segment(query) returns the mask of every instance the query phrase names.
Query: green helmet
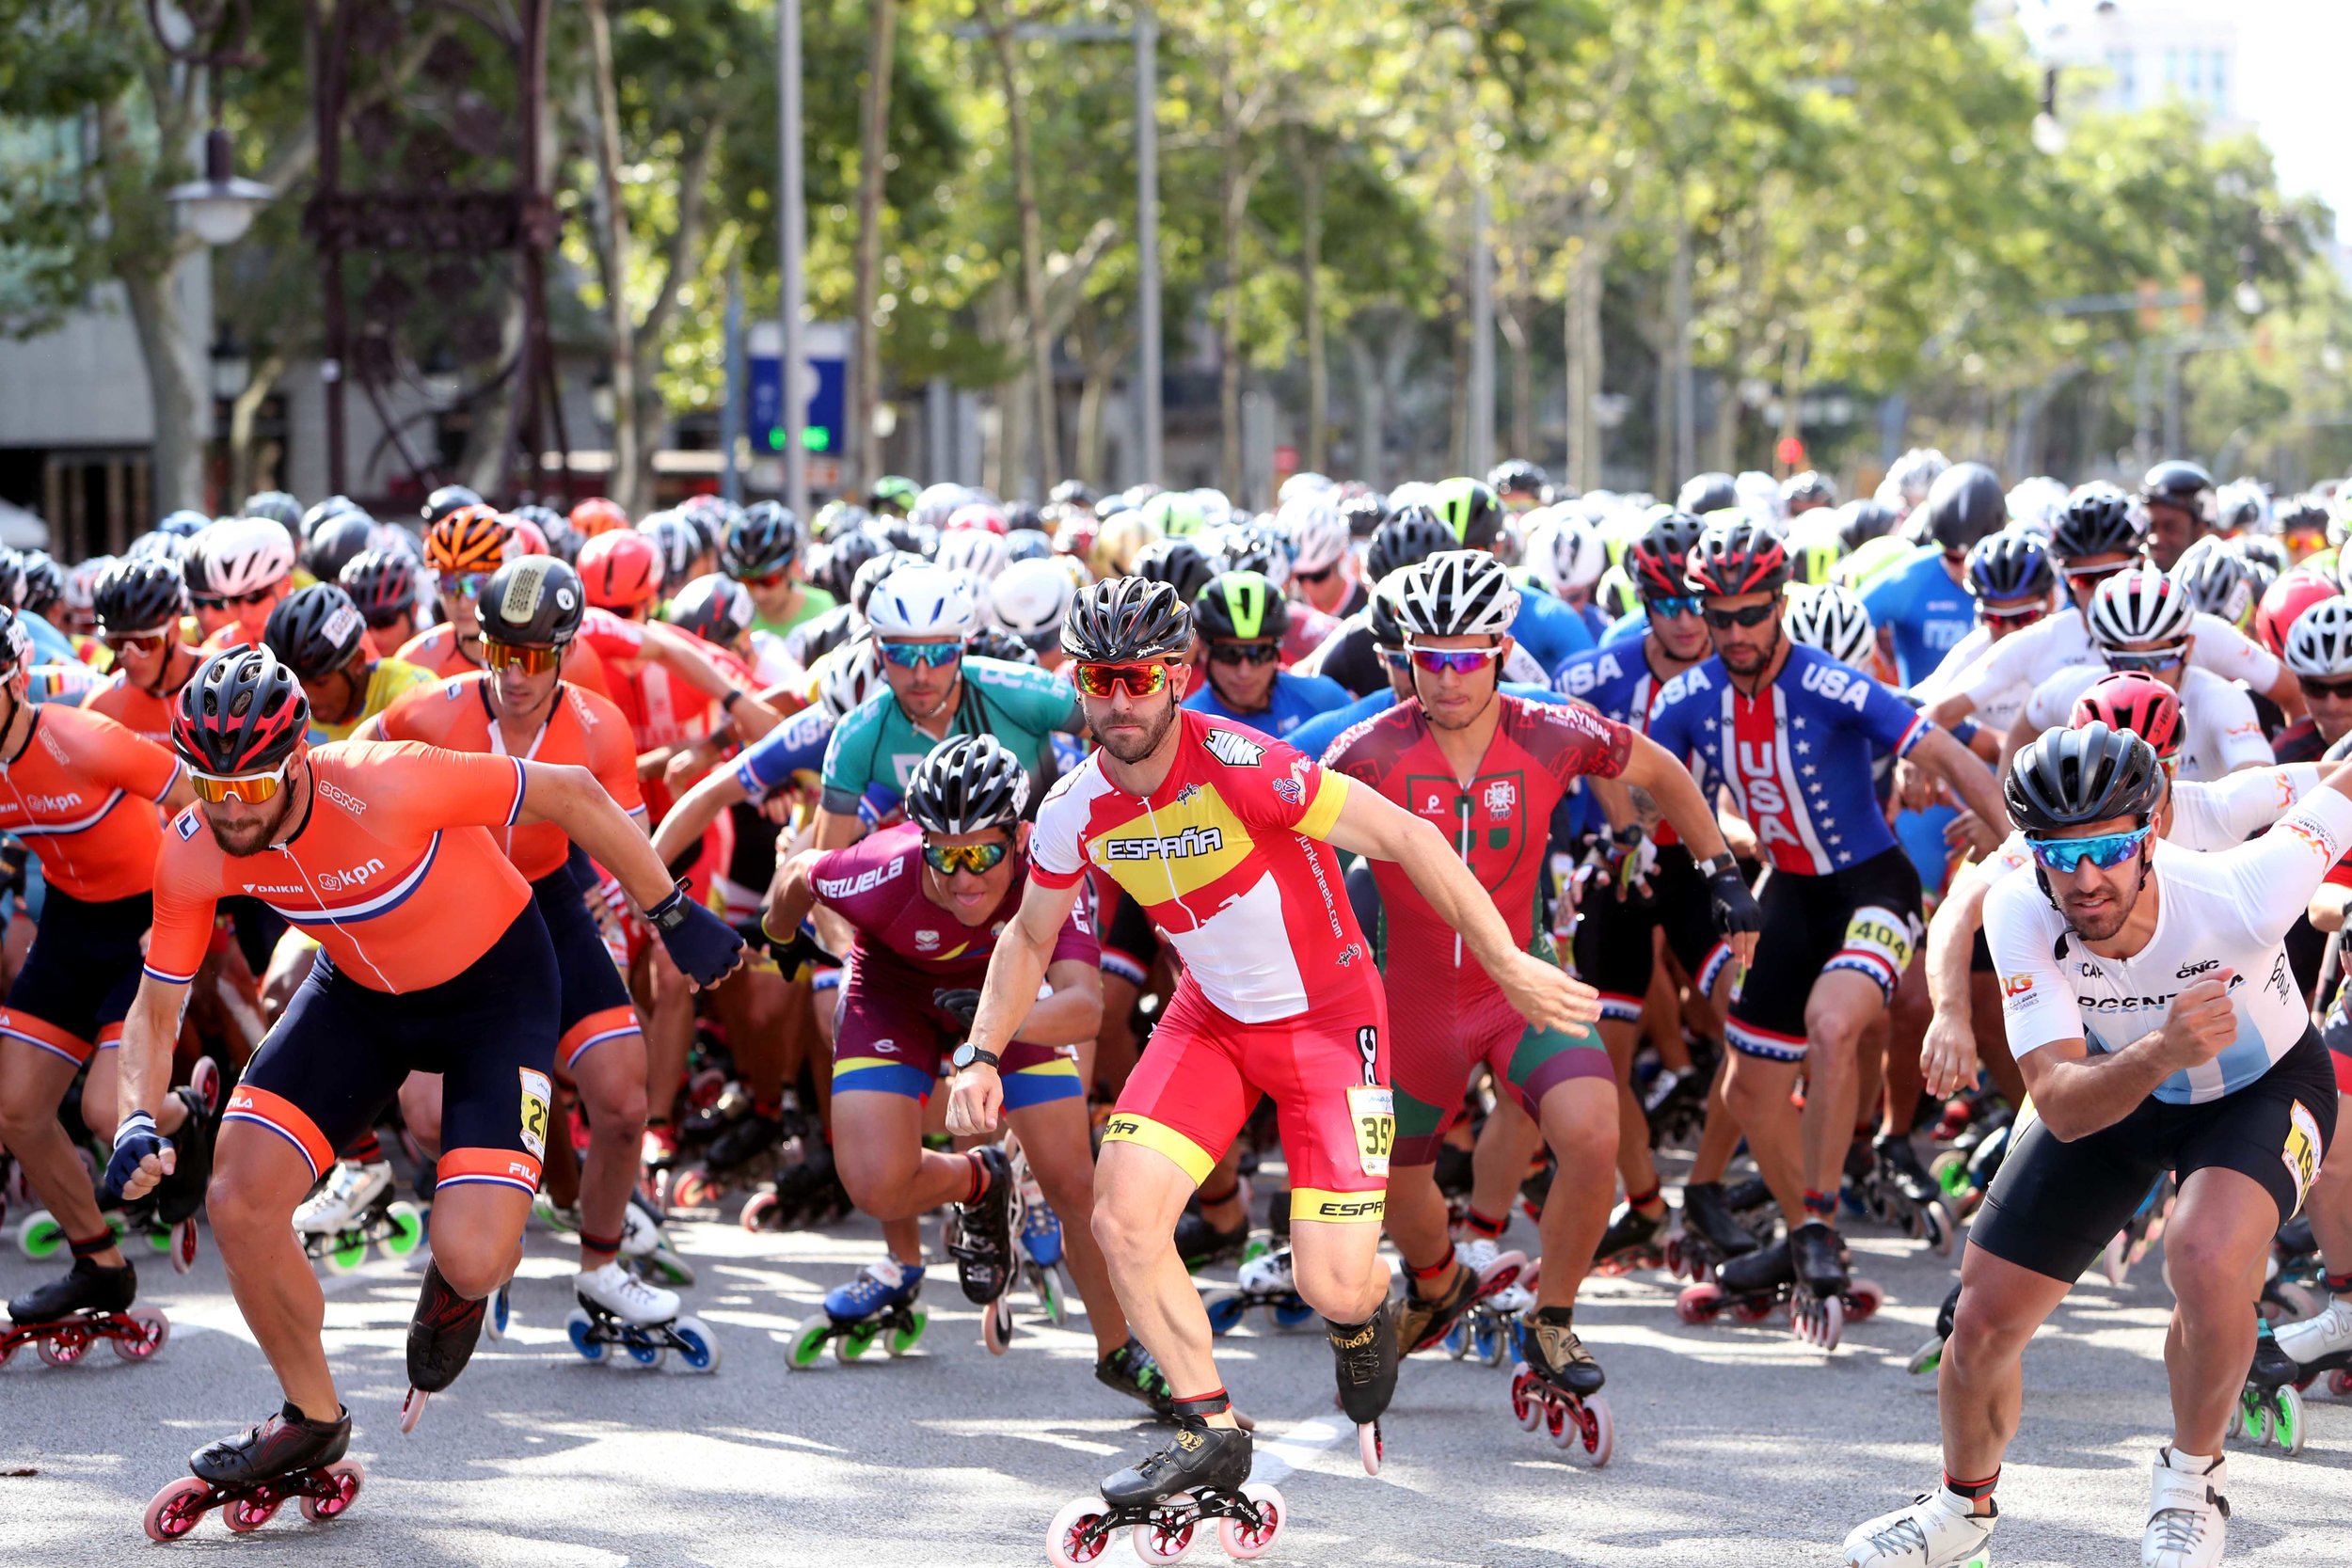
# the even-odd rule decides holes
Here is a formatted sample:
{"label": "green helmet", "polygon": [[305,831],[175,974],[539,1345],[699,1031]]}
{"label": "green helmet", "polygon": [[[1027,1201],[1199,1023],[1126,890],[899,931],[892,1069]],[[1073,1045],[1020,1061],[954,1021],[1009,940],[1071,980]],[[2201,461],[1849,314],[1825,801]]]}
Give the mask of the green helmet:
{"label": "green helmet", "polygon": [[1433,509],[1463,548],[1491,548],[1502,533],[1503,511],[1493,489],[1476,478],[1459,477],[1442,482],[1437,486]]}
{"label": "green helmet", "polygon": [[1281,638],[1288,626],[1287,602],[1266,577],[1255,572],[1243,571],[1221,574],[1200,590],[1194,606],[1195,624],[1202,636],[1213,641],[1248,641]]}

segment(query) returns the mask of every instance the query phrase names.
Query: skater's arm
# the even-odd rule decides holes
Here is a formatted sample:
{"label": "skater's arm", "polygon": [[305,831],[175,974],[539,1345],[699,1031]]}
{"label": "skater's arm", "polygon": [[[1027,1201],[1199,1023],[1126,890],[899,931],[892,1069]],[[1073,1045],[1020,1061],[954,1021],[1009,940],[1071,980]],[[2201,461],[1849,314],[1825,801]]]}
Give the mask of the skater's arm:
{"label": "skater's arm", "polygon": [[1046,1046],[1068,1046],[1097,1038],[1104,1006],[1098,964],[1065,958],[1048,965],[1043,980],[1053,994],[1039,999],[1014,1036],[1024,1043]]}
{"label": "skater's arm", "polygon": [[2081,1038],[2056,1041],[2018,1054],[2017,1060],[2037,1115],[2061,1141],[2074,1141],[2119,1122],[2138,1107],[2169,1076],[2213,1060],[2235,1039],[2237,1024],[2227,987],[2233,972],[2225,968],[2188,986],[2174,998],[2164,1025],[2114,1053],[2092,1054]]}
{"label": "skater's arm", "polygon": [[737,772],[730,769],[706,774],[675,802],[654,832],[654,848],[665,865],[674,862],[729,807],[748,798]]}
{"label": "skater's arm", "polygon": [[[998,936],[967,1041],[999,1057],[1034,1006],[1052,953],[1078,898],[1083,879],[1058,889],[1048,887],[1032,875],[1013,921]],[[997,1069],[977,1060],[956,1073],[949,1100],[947,1129],[957,1135],[975,1135],[994,1130],[1002,1109],[1002,1084]]]}
{"label": "skater's arm", "polygon": [[1946,730],[1932,730],[1920,736],[1910,754],[1914,761],[1940,776],[1961,800],[1984,824],[2002,824],[2009,819],[1994,770]]}
{"label": "skater's arm", "polygon": [[2324,883],[2311,897],[2306,913],[2312,927],[2322,933],[2333,933],[2344,929],[2346,906],[2352,905],[2352,887],[2334,883]]}
{"label": "skater's arm", "polygon": [[757,696],[735,686],[714,661],[704,653],[698,640],[660,622],[644,624],[644,656],[666,667],[687,684],[723,705],[739,735],[748,743],[762,736],[781,721],[783,716]]}
{"label": "skater's arm", "polygon": [[[170,1071],[188,985],[162,980],[151,973],[144,974],[124,1022],[119,1051],[118,1107],[125,1117],[134,1111],[154,1112],[169,1090]],[[133,1199],[148,1194],[177,1162],[167,1143],[161,1153],[146,1157],[122,1188],[122,1196]]]}
{"label": "skater's arm", "polygon": [[1743,967],[1753,960],[1761,929],[1761,916],[1753,895],[1732,860],[1730,850],[1702,791],[1685,766],[1662,747],[1637,733],[1621,779],[1649,793],[1707,876],[1718,926],[1723,928],[1736,961]]}
{"label": "skater's arm", "polygon": [[1983,903],[1989,883],[1977,865],[1962,868],[1929,925],[1925,967],[1931,1011],[1921,1056],[1928,1092],[1942,1098],[1958,1092],[1975,1082],[1979,1067],[1972,1021],[1971,965],[1975,935],[1981,927]]}

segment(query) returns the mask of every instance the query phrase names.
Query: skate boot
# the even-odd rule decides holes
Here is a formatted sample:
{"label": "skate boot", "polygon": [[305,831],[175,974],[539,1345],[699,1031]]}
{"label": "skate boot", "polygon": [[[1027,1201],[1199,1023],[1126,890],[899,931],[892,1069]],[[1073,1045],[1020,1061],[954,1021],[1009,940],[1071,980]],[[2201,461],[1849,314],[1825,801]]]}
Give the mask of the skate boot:
{"label": "skate boot", "polygon": [[1791,1325],[1797,1337],[1828,1352],[1836,1349],[1846,1323],[1861,1322],[1874,1314],[1884,1299],[1883,1290],[1872,1281],[1855,1279],[1850,1273],[1843,1241],[1828,1224],[1816,1218],[1798,1227],[1788,1239],[1790,1258],[1799,1289],[1790,1300]]}
{"label": "skate boot", "polygon": [[338,1161],[319,1191],[294,1212],[294,1223],[307,1254],[332,1274],[346,1274],[364,1262],[370,1243],[378,1243],[385,1255],[405,1258],[414,1251],[423,1235],[423,1218],[414,1205],[393,1199],[393,1173],[389,1161],[367,1162]]}
{"label": "skate boot", "polygon": [[2300,1452],[2306,1434],[2302,1399],[2297,1385],[2308,1380],[2297,1361],[2281,1348],[2269,1323],[2257,1315],[2257,1343],[2237,1407],[2233,1412],[2228,1436],[2243,1435],[2266,1446],[2274,1442],[2290,1457]]}
{"label": "skate boot", "polygon": [[2152,1490],[2142,1550],[2142,1568],[2215,1568],[2223,1559],[2229,1506],[2221,1491],[2226,1484],[2226,1460],[2180,1455],[2169,1447],[2160,1449],[2152,1469]]}
{"label": "skate boot", "polygon": [[1306,1325],[1315,1315],[1295,1290],[1293,1252],[1284,1244],[1242,1263],[1236,1287],[1207,1290],[1201,1299],[1214,1334],[1230,1334],[1252,1308],[1263,1308],[1274,1327],[1290,1330]]}
{"label": "skate boot", "polygon": [[165,1543],[189,1534],[207,1512],[218,1507],[232,1532],[246,1533],[265,1524],[287,1500],[297,1500],[304,1518],[316,1523],[341,1516],[357,1498],[365,1479],[362,1465],[346,1458],[352,1422],[347,1409],[334,1422],[309,1420],[292,1404],[238,1438],[220,1439],[195,1452],[188,1461],[192,1476],[170,1483],[151,1500],[144,1520],[150,1539]]}
{"label": "skate boot", "polygon": [[658,1367],[673,1349],[689,1370],[705,1373],[715,1369],[719,1359],[718,1347],[706,1326],[694,1318],[678,1316],[679,1299],[675,1292],[649,1285],[615,1259],[595,1270],[582,1272],[575,1278],[576,1307],[566,1323],[572,1346],[591,1364],[607,1361],[609,1348],[617,1346],[638,1366]]}
{"label": "skate boot", "polygon": [[1441,1339],[1447,1354],[1456,1359],[1475,1359],[1487,1366],[1499,1366],[1519,1357],[1518,1341],[1522,1332],[1522,1314],[1535,1303],[1534,1286],[1540,1275],[1540,1260],[1518,1274],[1512,1283],[1474,1301]]}
{"label": "skate boot", "polygon": [[1516,1281],[1528,1266],[1527,1256],[1519,1250],[1503,1248],[1497,1238],[1475,1235],[1456,1246],[1456,1260],[1480,1278],[1483,1292],[1489,1294],[1506,1288]]}
{"label": "skate boot", "polygon": [[[1334,1355],[1339,1404],[1359,1431],[1359,1457],[1367,1474],[1377,1474],[1383,1451],[1379,1419],[1393,1397],[1399,1363],[1399,1329],[1391,1321],[1392,1304],[1385,1300],[1372,1317],[1359,1324],[1342,1324],[1326,1320],[1328,1341]],[[1462,1279],[1474,1278],[1464,1270]]]}
{"label": "skate boot", "polygon": [[675,1252],[658,1216],[637,1193],[632,1192],[624,1212],[620,1255],[643,1275],[671,1287],[692,1287],[697,1280],[691,1265]]}
{"label": "skate boot", "polygon": [[2316,1316],[2276,1329],[2277,1345],[2298,1364],[2301,1379],[2308,1380],[2326,1372],[2329,1393],[2341,1397],[2352,1393],[2352,1296],[2332,1295],[2326,1308]]}
{"label": "skate boot", "polygon": [[1896,1224],[1914,1239],[1923,1241],[1940,1256],[1948,1256],[1957,1238],[1956,1219],[1945,1202],[1942,1188],[1922,1165],[1915,1148],[1907,1137],[1883,1133],[1872,1144],[1879,1196],[1887,1223]]}
{"label": "skate boot", "polygon": [[412,1433],[430,1395],[453,1385],[469,1361],[481,1333],[487,1301],[458,1296],[433,1264],[426,1272],[407,1336],[406,1363],[411,1386],[402,1407],[401,1431]]}
{"label": "skate boot", "polygon": [[922,1263],[903,1264],[888,1257],[866,1267],[855,1279],[826,1293],[823,1313],[805,1320],[795,1328],[787,1364],[792,1370],[812,1368],[829,1342],[833,1344],[835,1359],[845,1364],[862,1355],[879,1338],[892,1358],[908,1354],[921,1338],[929,1314],[916,1304],[925,1271]]}
{"label": "skate boot", "polygon": [[1566,1449],[1581,1442],[1596,1469],[1606,1465],[1613,1449],[1613,1420],[1606,1400],[1598,1394],[1605,1382],[1605,1374],[1573,1330],[1573,1307],[1537,1307],[1526,1312],[1520,1343],[1524,1359],[1514,1368],[1511,1390],[1511,1409],[1524,1431],[1545,1428],[1556,1447]]}
{"label": "skate boot", "polygon": [[772,1189],[753,1195],[741,1213],[741,1225],[750,1231],[776,1231],[804,1224],[818,1225],[848,1212],[850,1205],[839,1179],[830,1148],[814,1142],[802,1161],[779,1172]]}
{"label": "skate boot", "polygon": [[1438,1343],[1472,1303],[1487,1293],[1477,1275],[1467,1267],[1454,1268],[1451,1284],[1437,1297],[1422,1296],[1415,1283],[1408,1291],[1397,1312],[1399,1345],[1403,1354],[1416,1354]]}
{"label": "skate boot", "polygon": [[1940,1307],[1934,1335],[1915,1353],[1908,1365],[1909,1371],[1915,1375],[1934,1371],[1940,1366],[1941,1354],[1951,1335],[1961,1292],[1960,1282],[1955,1281]]}
{"label": "skate boot", "polygon": [[116,1268],[102,1267],[87,1257],[80,1257],[67,1275],[7,1303],[10,1323],[0,1330],[0,1366],[24,1345],[32,1344],[46,1364],[62,1367],[79,1361],[94,1342],[104,1338],[121,1359],[135,1361],[151,1358],[168,1338],[168,1323],[161,1309],[133,1307],[136,1292],[135,1270],[127,1262]]}
{"label": "skate boot", "polygon": [[1627,1202],[1618,1204],[1596,1250],[1593,1272],[1607,1276],[1620,1275],[1639,1269],[1660,1267],[1665,1259],[1661,1241],[1668,1220],[1663,1209],[1656,1215],[1645,1215]]}
{"label": "skate boot", "polygon": [[1142,1402],[1162,1419],[1173,1419],[1174,1397],[1166,1378],[1150,1353],[1132,1337],[1098,1360],[1094,1376],[1103,1386]]}
{"label": "skate boot", "polygon": [[947,1250],[957,1260],[960,1284],[968,1301],[986,1307],[1005,1295],[1011,1280],[1011,1234],[1015,1224],[1018,1194],[1006,1155],[993,1144],[975,1151],[988,1180],[983,1191],[972,1201],[955,1206]]}
{"label": "skate boot", "polygon": [[1680,1226],[1666,1237],[1661,1258],[1670,1275],[1695,1282],[1709,1278],[1722,1263],[1758,1250],[1757,1238],[1735,1218],[1721,1182],[1691,1182],[1684,1187]]}
{"label": "skate boot", "polygon": [[1842,1548],[1846,1568],[1990,1568],[1987,1542],[1997,1520],[1997,1506],[1983,1515],[1974,1513],[1972,1501],[1940,1486],[1936,1492],[1920,1495],[1910,1507],[1886,1513],[1858,1526],[1846,1537]]}
{"label": "skate boot", "polygon": [[[576,1236],[581,1227],[580,1212],[577,1203],[566,1205],[558,1204],[546,1190],[542,1189],[533,1198],[532,1214],[548,1230],[560,1236]],[[296,1210],[296,1229],[302,1228],[304,1215],[302,1210]],[[315,1203],[327,1195],[324,1191],[309,1202]]]}
{"label": "skate boot", "polygon": [[1045,1554],[1055,1568],[1074,1568],[1096,1561],[1118,1531],[1133,1528],[1136,1548],[1149,1561],[1170,1562],[1184,1553],[1200,1526],[1214,1518],[1226,1554],[1236,1560],[1258,1558],[1272,1548],[1286,1517],[1286,1503],[1273,1486],[1248,1481],[1253,1443],[1248,1430],[1207,1426],[1206,1418],[1230,1410],[1230,1402],[1221,1394],[1176,1403],[1177,1433],[1166,1447],[1104,1481],[1099,1498],[1079,1498],[1062,1507],[1049,1527]]}
{"label": "skate boot", "polygon": [[1704,1122],[1709,1077],[1694,1069],[1685,1071],[1661,1070],[1645,1099],[1644,1107],[1652,1149],[1670,1144],[1678,1147],[1688,1144],[1696,1135]]}
{"label": "skate boot", "polygon": [[1239,1259],[1249,1237],[1247,1216],[1240,1226],[1227,1230],[1206,1220],[1198,1209],[1187,1209],[1180,1217],[1174,1230],[1175,1246],[1188,1272],[1198,1273],[1226,1261]]}
{"label": "skate boot", "polygon": [[704,1165],[715,1178],[744,1168],[774,1151],[783,1140],[787,1129],[780,1116],[764,1115],[755,1109],[749,1109],[717,1132],[705,1150]]}

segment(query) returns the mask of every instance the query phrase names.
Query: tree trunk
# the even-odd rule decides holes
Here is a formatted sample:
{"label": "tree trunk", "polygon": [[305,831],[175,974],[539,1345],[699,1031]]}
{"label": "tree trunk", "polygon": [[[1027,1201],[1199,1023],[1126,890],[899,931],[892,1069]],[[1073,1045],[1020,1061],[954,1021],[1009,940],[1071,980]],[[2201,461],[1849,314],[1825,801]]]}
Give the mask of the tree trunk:
{"label": "tree trunk", "polygon": [[850,494],[863,493],[882,473],[873,433],[881,391],[880,335],[876,315],[881,261],[882,196],[888,151],[888,126],[898,0],[869,0],[868,75],[861,100],[861,142],[852,315],[854,338],[849,368],[850,391],[846,476]]}
{"label": "tree trunk", "polygon": [[1031,362],[1028,374],[1035,399],[1034,497],[1041,501],[1059,472],[1053,366],[1053,333],[1045,304],[1044,255],[1029,131],[1010,20],[993,3],[983,3],[978,13],[990,32],[1005,96],[1021,240],[1023,284]]}
{"label": "tree trunk", "polygon": [[[1782,410],[1777,444],[1803,438],[1800,408],[1805,356],[1804,334],[1792,329],[1785,342],[1780,392]],[[1773,471],[1784,479],[1794,471],[1793,465],[1781,462],[1778,450],[1773,453]]]}
{"label": "tree trunk", "polygon": [[1533,422],[1534,386],[1532,346],[1528,329],[1535,302],[1529,295],[1509,295],[1497,313],[1498,324],[1510,353],[1511,415],[1511,451],[1505,455],[1527,460],[1534,451]]}
{"label": "tree trunk", "polygon": [[1601,486],[1604,455],[1597,404],[1604,386],[1604,343],[1601,320],[1609,240],[1597,231],[1589,231],[1575,239],[1569,261],[1565,327],[1567,409],[1566,414],[1568,483],[1581,492]]}
{"label": "tree trunk", "polygon": [[609,496],[633,517],[650,495],[638,438],[638,364],[635,334],[627,301],[629,246],[628,226],[620,188],[621,139],[610,19],[604,0],[590,0],[586,6],[593,87],[597,111],[598,132],[594,145],[602,198],[600,259],[604,263],[613,444]]}
{"label": "tree trunk", "polygon": [[238,393],[232,403],[230,434],[230,479],[226,502],[236,505],[261,488],[259,467],[254,447],[254,427],[259,412],[287,368],[282,350],[269,354],[252,369],[246,387]]}
{"label": "tree trunk", "polygon": [[1358,478],[1375,491],[1384,489],[1385,425],[1384,388],[1379,366],[1370,344],[1359,334],[1351,331],[1344,339],[1356,382],[1356,448],[1354,467]]}
{"label": "tree trunk", "polygon": [[1241,403],[1243,369],[1241,273],[1243,232],[1248,192],[1243,163],[1241,103],[1229,55],[1220,55],[1218,63],[1221,153],[1219,198],[1225,300],[1220,325],[1219,392],[1221,434],[1220,474],[1223,491],[1231,498],[1239,498],[1244,484]]}
{"label": "tree trunk", "polygon": [[1301,309],[1305,324],[1308,391],[1304,465],[1308,471],[1321,473],[1327,469],[1328,385],[1326,325],[1320,293],[1320,270],[1323,241],[1323,159],[1319,149],[1310,149],[1305,134],[1294,125],[1288,134],[1292,155],[1301,184]]}
{"label": "tree trunk", "polygon": [[186,328],[172,272],[135,271],[125,266],[120,275],[134,328],[149,377],[154,436],[151,502],[157,516],[183,507],[212,513],[206,495],[203,470],[204,444],[199,433],[209,389],[183,347]]}

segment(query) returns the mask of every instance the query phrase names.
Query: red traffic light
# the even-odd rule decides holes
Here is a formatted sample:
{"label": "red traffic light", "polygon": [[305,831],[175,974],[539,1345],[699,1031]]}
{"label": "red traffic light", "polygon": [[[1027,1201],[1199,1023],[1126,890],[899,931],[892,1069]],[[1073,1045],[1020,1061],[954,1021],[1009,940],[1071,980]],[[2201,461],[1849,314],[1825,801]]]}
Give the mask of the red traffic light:
{"label": "red traffic light", "polygon": [[1803,467],[1806,460],[1806,451],[1804,442],[1796,436],[1787,436],[1778,440],[1775,447],[1775,458],[1785,467],[1795,469]]}

